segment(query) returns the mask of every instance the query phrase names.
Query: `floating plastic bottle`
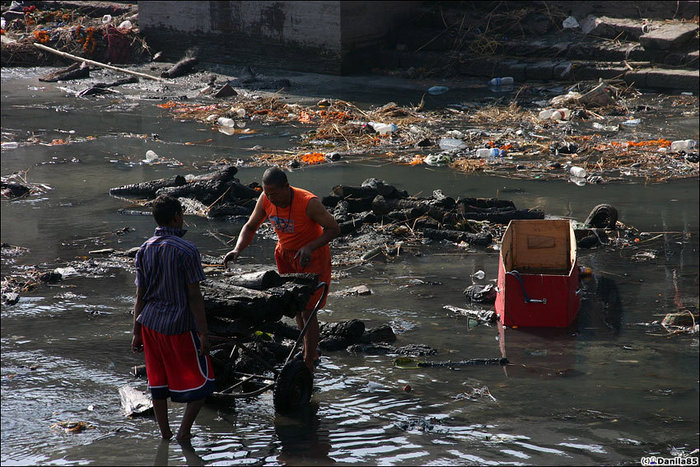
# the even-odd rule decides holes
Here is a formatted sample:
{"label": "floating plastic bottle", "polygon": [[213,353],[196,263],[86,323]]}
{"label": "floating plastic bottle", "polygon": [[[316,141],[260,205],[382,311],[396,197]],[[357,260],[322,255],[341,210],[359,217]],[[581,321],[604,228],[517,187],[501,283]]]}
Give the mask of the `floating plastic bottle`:
{"label": "floating plastic bottle", "polygon": [[488,84],[492,86],[497,86],[495,87],[513,85],[514,83],[514,78],[512,77],[501,77],[497,78],[494,78],[490,80]]}
{"label": "floating plastic bottle", "polygon": [[478,280],[483,280],[485,276],[485,272],[483,270],[479,270],[474,273],[473,273],[471,277]]}
{"label": "floating plastic bottle", "polygon": [[378,134],[383,135],[391,134],[393,132],[397,131],[398,128],[396,124],[390,124],[374,122],[370,122],[368,123]]}
{"label": "floating plastic bottle", "polygon": [[128,20],[126,20],[119,24],[118,28],[121,29],[130,29],[133,27],[132,23]]}
{"label": "floating plastic bottle", "polygon": [[584,168],[576,166],[571,166],[569,170],[571,176],[579,178],[585,178],[587,174],[586,170]]}
{"label": "floating plastic bottle", "polygon": [[639,125],[640,122],[641,124],[641,119],[631,119],[629,120],[623,121],[621,124],[628,126],[635,126]]}
{"label": "floating plastic bottle", "polygon": [[2,148],[3,150],[10,149],[14,149],[18,148],[19,145],[18,142],[2,142]]}
{"label": "floating plastic bottle", "polygon": [[148,150],[146,153],[146,161],[148,162],[152,162],[158,159],[159,159],[159,155],[152,150]]}
{"label": "floating plastic bottle", "polygon": [[428,89],[428,93],[432,95],[439,95],[445,93],[449,90],[449,88],[445,86],[434,86]]}
{"label": "floating plastic bottle", "polygon": [[671,145],[671,151],[673,152],[688,151],[697,148],[697,141],[689,139],[687,140],[681,140],[673,141]]}
{"label": "floating plastic bottle", "polygon": [[487,158],[491,156],[491,149],[485,148],[481,148],[476,150],[476,157],[481,158]]}

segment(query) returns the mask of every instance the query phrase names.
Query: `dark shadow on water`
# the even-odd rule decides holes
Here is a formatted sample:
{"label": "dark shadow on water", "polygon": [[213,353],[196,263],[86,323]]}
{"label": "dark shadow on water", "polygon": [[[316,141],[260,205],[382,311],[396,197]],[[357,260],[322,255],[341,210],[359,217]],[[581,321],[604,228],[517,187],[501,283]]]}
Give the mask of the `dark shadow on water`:
{"label": "dark shadow on water", "polygon": [[293,413],[283,415],[277,414],[275,418],[275,433],[281,445],[281,450],[278,458],[279,462],[289,465],[328,465],[336,462],[328,456],[331,446],[328,430],[322,423],[318,415],[319,406],[318,402],[312,401],[309,405]]}
{"label": "dark shadow on water", "polygon": [[[185,457],[186,465],[191,466],[201,466],[205,465],[205,461],[197,454],[190,441],[189,440],[177,443]],[[169,451],[171,443],[175,443],[174,441],[162,440],[158,446],[153,464],[155,466],[164,466],[168,465]]]}
{"label": "dark shadow on water", "polygon": [[577,318],[569,328],[505,328],[498,322],[499,344],[502,357],[508,358],[510,364],[502,369],[507,377],[573,377],[583,374],[576,369],[577,353],[577,342],[582,340],[599,339],[605,340],[619,336],[623,315],[622,302],[616,282],[608,277],[599,276],[583,281],[581,287],[589,297],[583,300]]}
{"label": "dark shadow on water", "polygon": [[608,332],[600,333],[599,329],[609,329],[612,337],[618,337],[621,329],[623,313],[622,299],[617,284],[613,279],[603,276],[594,276],[583,283],[589,295],[589,299],[582,301],[581,309],[578,315],[577,324],[583,339],[591,339],[595,333],[597,338],[604,337]]}

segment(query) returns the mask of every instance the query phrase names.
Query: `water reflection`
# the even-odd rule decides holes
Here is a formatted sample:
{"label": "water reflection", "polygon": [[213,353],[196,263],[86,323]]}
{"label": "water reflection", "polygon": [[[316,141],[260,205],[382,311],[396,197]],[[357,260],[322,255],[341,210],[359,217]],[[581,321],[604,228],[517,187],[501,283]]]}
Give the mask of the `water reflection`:
{"label": "water reflection", "polygon": [[318,402],[313,401],[307,406],[294,413],[285,415],[276,415],[274,422],[276,436],[282,446],[278,458],[280,462],[289,465],[325,465],[334,464],[335,460],[329,457],[331,446],[328,430],[323,425],[318,414],[319,406]]}
{"label": "water reflection", "polygon": [[[201,466],[206,464],[204,460],[199,456],[192,445],[191,441],[188,440],[178,443],[179,447],[174,449],[180,449],[184,455],[187,466]],[[167,466],[169,463],[170,446],[175,444],[172,440],[161,440],[158,445],[155,458],[153,464],[155,466]]]}

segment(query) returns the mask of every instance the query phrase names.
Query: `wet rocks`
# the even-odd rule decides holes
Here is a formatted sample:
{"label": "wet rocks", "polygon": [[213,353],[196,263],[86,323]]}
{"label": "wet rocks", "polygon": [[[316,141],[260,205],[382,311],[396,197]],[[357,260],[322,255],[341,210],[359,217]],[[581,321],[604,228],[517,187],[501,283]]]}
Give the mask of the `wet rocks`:
{"label": "wet rocks", "polygon": [[342,350],[351,345],[359,342],[365,330],[365,323],[359,320],[354,319],[352,320],[329,324],[322,326],[319,347],[325,350],[333,351],[338,350]]}

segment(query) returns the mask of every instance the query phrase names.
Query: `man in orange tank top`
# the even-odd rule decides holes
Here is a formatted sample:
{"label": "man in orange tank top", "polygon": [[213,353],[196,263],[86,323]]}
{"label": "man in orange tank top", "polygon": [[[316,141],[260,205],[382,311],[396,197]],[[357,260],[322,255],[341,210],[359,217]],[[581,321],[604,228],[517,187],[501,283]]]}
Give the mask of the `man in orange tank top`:
{"label": "man in orange tank top", "polygon": [[[262,177],[263,190],[249,219],[240,232],[235,248],[224,256],[224,267],[230,261],[235,261],[243,250],[251,243],[257,230],[265,219],[269,219],[279,239],[275,251],[275,257],[279,273],[317,273],[320,280],[330,285],[331,273],[331,264],[330,249],[328,243],[340,233],[340,228],[331,214],[314,194],[302,189],[290,186],[285,173],[279,167],[273,167],[266,170]],[[314,363],[319,357],[317,349],[319,338],[318,319],[314,317],[304,337],[303,359],[310,371],[314,372]],[[322,289],[309,299],[304,312],[297,314],[296,318],[298,326],[302,328],[322,294]],[[325,301],[319,305],[325,306]]]}

